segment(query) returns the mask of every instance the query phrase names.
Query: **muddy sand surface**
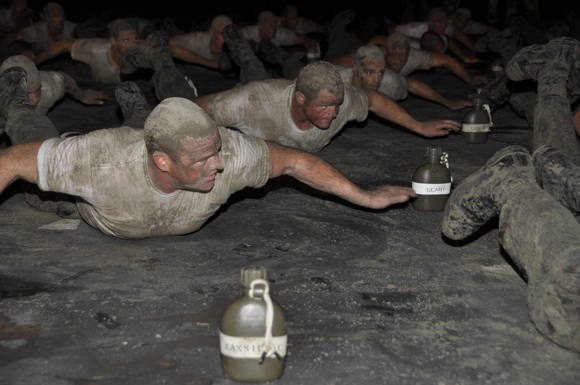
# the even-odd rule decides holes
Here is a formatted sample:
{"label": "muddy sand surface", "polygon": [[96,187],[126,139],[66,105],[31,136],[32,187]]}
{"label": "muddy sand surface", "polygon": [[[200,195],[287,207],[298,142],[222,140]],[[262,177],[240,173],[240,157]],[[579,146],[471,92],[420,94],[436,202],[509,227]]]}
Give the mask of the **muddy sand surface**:
{"label": "muddy sand surface", "polygon": [[[284,374],[276,383],[294,385],[411,384],[415,385],[486,384],[580,384],[580,356],[547,340],[533,327],[527,312],[527,285],[498,243],[497,221],[493,220],[468,242],[450,243],[440,233],[441,212],[419,212],[409,203],[378,211],[363,209],[317,191],[288,178],[278,178],[259,190],[248,189],[238,193],[200,231],[188,235],[139,240],[124,240],[104,235],[81,221],[64,220],[52,213],[40,212],[27,205],[17,183],[0,197],[0,383],[13,385],[164,384],[200,385],[233,383],[222,374],[219,347],[219,320],[226,305],[241,294],[240,269],[247,266],[265,266],[272,296],[284,309],[288,324],[288,351]],[[531,149],[532,133],[524,121],[507,106],[494,114],[492,131],[486,144],[467,144],[460,133],[437,139],[422,138],[372,115],[366,122],[348,127],[318,154],[362,186],[384,183],[410,186],[413,172],[422,162],[427,147],[440,147],[447,152],[454,186],[483,165],[499,149],[515,143]],[[60,131],[85,131],[121,125],[121,113],[114,97],[114,87],[87,82],[88,68],[62,57],[40,69],[63,68],[76,77],[83,87],[102,90],[110,96],[104,106],[90,108],[67,97],[48,114]],[[179,63],[180,68],[194,81],[201,95],[235,86],[235,76]],[[401,105],[419,119],[448,118],[462,121],[467,110],[453,111],[410,95]],[[449,98],[462,97],[470,87],[444,70],[413,74]],[[153,106],[157,101],[146,75],[137,82]]]}

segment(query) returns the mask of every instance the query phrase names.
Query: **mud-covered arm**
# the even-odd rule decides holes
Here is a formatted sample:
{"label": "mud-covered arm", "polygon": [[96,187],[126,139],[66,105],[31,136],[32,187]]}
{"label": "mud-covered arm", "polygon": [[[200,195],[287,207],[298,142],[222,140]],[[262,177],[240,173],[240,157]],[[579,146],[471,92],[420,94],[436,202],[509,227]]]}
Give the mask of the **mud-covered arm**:
{"label": "mud-covered arm", "polygon": [[458,110],[473,105],[473,103],[469,101],[461,99],[451,100],[445,97],[431,87],[425,83],[417,79],[406,77],[407,84],[407,88],[408,92],[434,102],[442,105],[452,110]]}
{"label": "mud-covered arm", "polygon": [[270,154],[270,178],[286,175],[290,176],[316,189],[339,197],[357,205],[375,209],[382,209],[391,205],[408,201],[410,197],[416,197],[415,192],[409,187],[403,187],[387,185],[383,185],[369,189],[363,188],[354,183],[334,167],[316,155],[272,142],[267,142]]}
{"label": "mud-covered arm", "polygon": [[450,131],[458,131],[462,128],[460,123],[452,120],[438,120],[420,121],[415,118],[395,101],[386,95],[372,90],[365,89],[368,98],[369,110],[370,111],[385,119],[397,124],[425,137],[435,137],[448,135]]}
{"label": "mud-covered arm", "polygon": [[91,89],[81,89],[76,81],[69,75],[64,72],[59,73],[64,77],[65,85],[65,91],[74,99],[86,105],[103,105],[105,100],[108,98],[107,94],[103,92],[99,91],[95,91]]}
{"label": "mud-covered arm", "polygon": [[46,61],[65,53],[70,53],[72,49],[72,46],[74,42],[74,39],[66,39],[55,42],[36,55],[36,64],[38,65]]}
{"label": "mud-covered arm", "polygon": [[0,151],[0,192],[3,191],[15,181],[21,179],[31,183],[37,184],[37,155],[42,142],[29,143],[11,146]]}

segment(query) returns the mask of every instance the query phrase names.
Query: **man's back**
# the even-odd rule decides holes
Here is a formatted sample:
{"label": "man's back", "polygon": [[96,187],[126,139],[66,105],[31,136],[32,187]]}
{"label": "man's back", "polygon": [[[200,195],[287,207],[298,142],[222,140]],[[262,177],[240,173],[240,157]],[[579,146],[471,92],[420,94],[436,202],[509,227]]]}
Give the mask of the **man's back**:
{"label": "man's back", "polygon": [[431,69],[432,65],[432,53],[428,51],[411,47],[410,47],[408,56],[407,60],[403,66],[398,72],[400,75],[407,76],[416,70],[427,70]]}
{"label": "man's back", "polygon": [[188,50],[200,55],[209,60],[214,59],[214,55],[210,49],[210,41],[211,37],[209,31],[194,31],[183,34],[176,35],[172,37],[177,45]]}
{"label": "man's back", "polygon": [[71,57],[75,60],[82,62],[90,66],[93,79],[98,82],[108,84],[120,83],[120,69],[111,64],[109,57],[109,51],[111,44],[110,39],[98,38],[90,38],[88,39],[76,39],[73,44],[71,51]]}
{"label": "man's back", "polygon": [[55,138],[43,143],[38,158],[38,170],[39,186],[43,189],[79,196],[77,206],[83,219],[92,226],[107,234],[124,238],[141,238],[158,236],[186,234],[198,230],[228,199],[231,194],[246,187],[260,187],[267,182],[269,175],[269,159],[266,144],[262,141],[221,127],[222,149],[221,156],[225,169],[216,175],[215,184],[211,191],[202,193],[182,190],[171,194],[165,194],[154,186],[147,171],[147,154],[143,130],[126,127],[93,131],[87,134],[65,139]]}
{"label": "man's back", "polygon": [[269,80],[257,81],[235,87],[229,90],[206,96],[202,98],[208,105],[212,116],[217,123],[222,126],[236,128],[247,134],[308,151],[318,151],[328,144],[334,136],[340,132],[346,123],[352,120],[363,121],[368,116],[368,103],[366,95],[363,91],[349,86],[345,86],[344,100],[336,117],[328,129],[322,130],[314,126],[307,130],[302,130],[295,125],[290,114],[290,106],[294,91],[294,82],[286,79],[271,79]]}

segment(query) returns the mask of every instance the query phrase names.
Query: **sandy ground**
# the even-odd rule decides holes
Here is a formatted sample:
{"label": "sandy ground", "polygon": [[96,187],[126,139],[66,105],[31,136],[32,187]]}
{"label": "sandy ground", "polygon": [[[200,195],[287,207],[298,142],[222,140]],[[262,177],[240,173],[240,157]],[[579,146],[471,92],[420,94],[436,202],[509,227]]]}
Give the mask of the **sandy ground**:
{"label": "sandy ground", "polygon": [[[0,197],[0,383],[13,385],[110,384],[230,384],[221,371],[218,334],[220,315],[228,303],[241,294],[240,268],[259,265],[267,268],[272,297],[284,308],[288,323],[288,357],[280,384],[438,384],[578,384],[580,380],[580,355],[557,346],[539,334],[527,316],[527,287],[498,243],[497,223],[493,220],[467,243],[448,243],[440,233],[441,212],[418,212],[408,203],[377,211],[358,208],[283,177],[259,190],[249,189],[239,193],[199,231],[190,235],[141,240],[124,240],[106,236],[82,222],[65,221],[51,213],[38,212],[26,204],[17,184]],[[532,131],[508,106],[494,114],[494,128],[486,144],[466,144],[460,133],[436,140],[419,137],[373,116],[364,123],[346,129],[318,154],[362,186],[386,183],[408,186],[429,145],[447,151],[454,185],[479,168],[496,150],[515,143],[531,148]],[[105,91],[110,97],[103,107],[87,107],[67,97],[48,114],[61,131],[83,131],[118,126],[121,121],[112,86],[102,86],[81,79],[88,71],[64,57],[42,68],[63,67],[80,79],[82,86]],[[211,71],[181,64],[202,95],[234,86],[236,78]],[[420,119],[449,118],[461,121],[467,110],[453,111],[410,95],[401,105]],[[470,88],[447,71],[414,74],[448,97],[461,97]],[[152,104],[157,102],[147,79],[137,81]]]}

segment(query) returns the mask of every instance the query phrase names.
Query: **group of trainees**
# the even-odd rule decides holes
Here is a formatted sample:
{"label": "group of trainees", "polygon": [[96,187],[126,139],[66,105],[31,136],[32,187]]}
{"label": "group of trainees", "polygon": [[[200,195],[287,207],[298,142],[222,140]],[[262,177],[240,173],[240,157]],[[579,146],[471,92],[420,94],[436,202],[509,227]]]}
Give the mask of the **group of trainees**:
{"label": "group of trainees", "polygon": [[[388,35],[385,44],[361,44],[351,54],[351,66],[320,59],[307,64],[298,55],[267,38],[255,42],[225,15],[214,16],[209,29],[198,33],[207,53],[226,54],[240,70],[240,84],[228,90],[200,96],[194,84],[178,67],[180,38],[158,29],[143,37],[131,19],[118,19],[110,24],[110,37],[60,39],[31,56],[23,53],[5,59],[0,70],[0,122],[12,145],[0,151],[0,192],[19,179],[25,182],[25,198],[31,205],[67,217],[77,217],[109,236],[134,239],[187,234],[198,230],[236,190],[263,187],[270,179],[285,175],[364,208],[381,209],[413,199],[417,194],[408,186],[382,185],[364,189],[317,155],[349,121],[365,121],[371,112],[420,136],[439,137],[461,129],[460,122],[446,119],[419,121],[396,102],[413,93],[453,110],[468,107],[471,101],[448,100],[428,85],[407,76],[414,52],[432,66],[443,54],[412,47],[410,40],[397,31]],[[528,305],[532,322],[543,335],[561,346],[580,352],[580,151],[578,121],[573,106],[580,95],[580,42],[574,38],[557,36],[541,44],[533,44],[517,49],[505,64],[505,75],[478,84],[471,75],[463,79],[470,85],[482,85],[481,94],[497,109],[509,104],[527,119],[534,134],[532,153],[521,146],[507,146],[496,153],[483,167],[459,183],[447,202],[440,231],[452,241],[470,237],[491,218],[499,216],[500,242],[528,282]],[[120,126],[73,136],[62,136],[46,114],[66,93],[86,104],[100,105],[106,96],[91,90],[80,90],[64,72],[39,70],[38,65],[65,52],[90,66],[93,81],[117,85],[115,95],[125,118]],[[122,77],[144,68],[153,70],[151,78],[158,102],[152,109],[136,83]],[[327,28],[332,34],[351,33],[346,28],[353,13],[338,13]],[[199,51],[195,53],[207,61],[199,65],[218,69],[226,62],[220,55],[209,59]],[[280,65],[282,77],[269,70],[261,55]],[[531,89],[513,91],[513,83],[532,81]],[[260,20],[272,28],[272,16],[269,12]],[[396,53],[407,56],[407,60],[394,59]],[[293,45],[310,43],[296,40]],[[193,44],[187,50],[195,52]]]}

